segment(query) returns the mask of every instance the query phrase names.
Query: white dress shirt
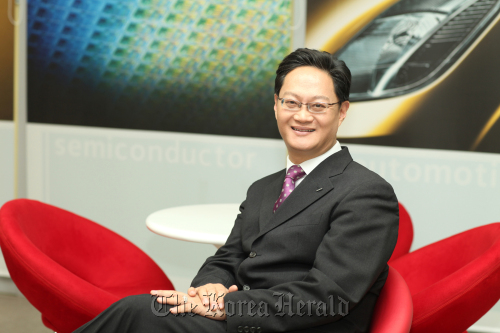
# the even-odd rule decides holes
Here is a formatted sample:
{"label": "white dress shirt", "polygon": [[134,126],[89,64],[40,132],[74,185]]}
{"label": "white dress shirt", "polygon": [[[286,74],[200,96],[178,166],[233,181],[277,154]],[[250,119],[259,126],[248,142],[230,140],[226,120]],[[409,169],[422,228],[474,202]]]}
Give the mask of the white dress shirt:
{"label": "white dress shirt", "polygon": [[[335,153],[341,151],[340,143],[336,140],[336,144],[329,150],[323,154],[314,158],[305,161],[299,164],[306,174],[306,175],[301,178],[295,182],[295,188],[306,178],[308,174],[322,162],[329,157]],[[287,160],[286,168],[287,170],[294,165],[290,160],[288,155]]]}

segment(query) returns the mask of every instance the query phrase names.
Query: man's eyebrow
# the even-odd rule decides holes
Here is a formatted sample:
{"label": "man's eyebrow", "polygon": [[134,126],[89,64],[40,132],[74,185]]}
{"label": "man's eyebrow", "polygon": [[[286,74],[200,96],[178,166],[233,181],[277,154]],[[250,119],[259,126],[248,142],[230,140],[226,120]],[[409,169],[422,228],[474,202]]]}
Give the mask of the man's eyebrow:
{"label": "man's eyebrow", "polygon": [[[328,101],[331,100],[327,97],[322,95],[316,95],[311,98],[314,100],[319,99],[323,99]],[[284,92],[284,95],[291,95],[296,98],[299,99],[302,97],[292,92]]]}
{"label": "man's eyebrow", "polygon": [[321,95],[320,95],[313,96],[313,99],[324,99],[329,101],[330,99],[328,97]]}

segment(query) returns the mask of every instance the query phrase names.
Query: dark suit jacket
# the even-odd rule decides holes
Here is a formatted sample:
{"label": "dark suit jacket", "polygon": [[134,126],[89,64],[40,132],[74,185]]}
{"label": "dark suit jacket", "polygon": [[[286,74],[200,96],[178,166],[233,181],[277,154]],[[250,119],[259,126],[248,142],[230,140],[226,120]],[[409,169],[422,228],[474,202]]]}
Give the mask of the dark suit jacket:
{"label": "dark suit jacket", "polygon": [[[236,283],[240,291],[225,295],[226,309],[232,316],[227,317],[227,332],[367,332],[375,302],[388,274],[387,262],[391,255],[397,241],[399,214],[397,199],[391,186],[379,176],[353,161],[347,148],[343,147],[342,151],[335,153],[320,164],[302,181],[273,215],[273,206],[281,191],[285,175],[285,169],[257,181],[250,186],[227,242],[213,256],[208,258],[192,282],[192,286],[197,287],[209,283],[220,283],[228,287]],[[291,308],[279,306],[281,293],[281,301],[291,300]]]}

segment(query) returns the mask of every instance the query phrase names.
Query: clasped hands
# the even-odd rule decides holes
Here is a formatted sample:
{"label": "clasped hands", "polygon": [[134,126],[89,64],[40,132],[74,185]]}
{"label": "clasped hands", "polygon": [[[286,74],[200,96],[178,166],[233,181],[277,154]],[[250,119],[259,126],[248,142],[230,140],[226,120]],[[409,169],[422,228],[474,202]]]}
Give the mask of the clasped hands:
{"label": "clasped hands", "polygon": [[187,294],[173,290],[152,290],[151,295],[158,296],[156,301],[162,304],[175,305],[170,310],[171,314],[186,313],[192,313],[216,320],[226,320],[226,313],[224,307],[224,296],[227,294],[238,290],[237,286],[233,285],[228,289],[220,283],[217,284],[207,284],[196,288],[192,287],[189,288]]}

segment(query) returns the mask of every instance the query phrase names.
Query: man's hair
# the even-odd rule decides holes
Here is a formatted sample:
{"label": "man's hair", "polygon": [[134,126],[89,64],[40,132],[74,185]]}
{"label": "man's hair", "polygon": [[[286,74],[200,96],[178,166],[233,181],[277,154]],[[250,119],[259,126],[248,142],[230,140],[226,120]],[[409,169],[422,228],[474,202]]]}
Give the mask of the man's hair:
{"label": "man's hair", "polygon": [[278,97],[286,75],[290,72],[298,67],[307,66],[311,66],[326,71],[332,78],[334,85],[335,92],[340,101],[341,102],[348,101],[351,82],[351,73],[344,61],[339,60],[329,53],[328,52],[304,48],[299,48],[285,57],[279,65],[276,71],[275,88],[275,93]]}

